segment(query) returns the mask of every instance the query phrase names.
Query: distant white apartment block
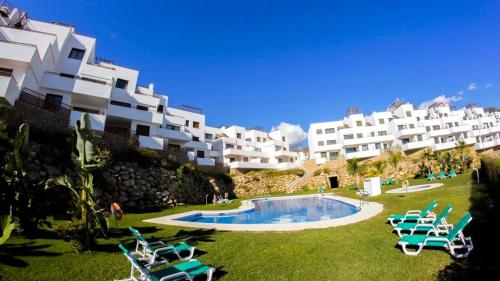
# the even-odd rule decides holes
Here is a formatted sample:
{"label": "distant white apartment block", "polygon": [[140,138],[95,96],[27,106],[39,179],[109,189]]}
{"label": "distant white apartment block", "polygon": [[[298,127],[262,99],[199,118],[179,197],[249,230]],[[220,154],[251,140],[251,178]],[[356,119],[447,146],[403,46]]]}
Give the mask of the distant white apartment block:
{"label": "distant white apartment block", "polygon": [[400,148],[406,153],[411,153],[429,147],[436,151],[455,148],[460,140],[477,150],[496,149],[500,147],[500,112],[487,112],[482,108],[473,105],[457,110],[451,110],[447,104],[437,103],[424,110],[418,110],[408,103],[394,103],[387,112],[375,112],[368,116],[358,113],[349,114],[343,120],[328,122],[314,123],[309,126],[308,138],[310,157],[320,164],[336,159],[365,159],[380,155],[383,151],[394,148]]}
{"label": "distant white apartment block", "polygon": [[217,128],[206,125],[205,116],[200,109],[188,106],[174,107],[169,105],[168,96],[155,92],[153,83],[144,86],[138,85],[139,71],[117,65],[108,60],[99,59],[96,55],[96,39],[78,34],[73,26],[57,23],[50,23],[29,19],[26,13],[3,3],[0,9],[0,102],[13,105],[17,102],[27,103],[52,112],[68,119],[68,125],[73,126],[84,111],[90,114],[93,129],[98,133],[106,132],[126,137],[132,135],[137,136],[139,147],[161,150],[186,150],[189,160],[203,166],[213,166],[218,164],[237,169],[282,169],[300,166],[302,162],[297,153],[290,151],[287,137],[282,131],[265,132],[260,129],[247,129],[237,126]]}

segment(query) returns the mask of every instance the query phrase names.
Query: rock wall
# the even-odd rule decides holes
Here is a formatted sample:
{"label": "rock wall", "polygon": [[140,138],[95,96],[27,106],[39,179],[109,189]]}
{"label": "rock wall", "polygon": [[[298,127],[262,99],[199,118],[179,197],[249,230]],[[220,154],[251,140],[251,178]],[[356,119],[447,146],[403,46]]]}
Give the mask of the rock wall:
{"label": "rock wall", "polygon": [[320,172],[316,172],[316,175],[312,177],[302,185],[300,189],[304,190],[306,189],[311,190],[311,189],[315,190],[322,186],[329,189],[330,185],[328,179],[328,177],[332,176],[336,176],[339,183],[339,187],[347,186],[355,183],[355,178],[347,173],[345,166],[342,167],[329,168],[318,170]]}
{"label": "rock wall", "polygon": [[272,176],[264,174],[254,173],[256,174],[243,174],[233,175],[232,177],[234,184],[234,193],[239,197],[249,197],[268,194],[273,193],[280,193],[285,192],[288,185],[300,176],[293,174],[276,176]]}

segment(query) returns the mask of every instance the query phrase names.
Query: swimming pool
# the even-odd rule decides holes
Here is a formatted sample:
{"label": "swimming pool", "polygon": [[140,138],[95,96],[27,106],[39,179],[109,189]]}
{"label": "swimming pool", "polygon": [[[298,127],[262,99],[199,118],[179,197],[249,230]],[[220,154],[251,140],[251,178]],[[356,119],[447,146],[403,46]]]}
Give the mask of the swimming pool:
{"label": "swimming pool", "polygon": [[224,212],[212,214],[200,213],[184,217],[178,218],[175,220],[193,222],[233,224],[271,224],[290,223],[309,222],[334,219],[351,215],[359,211],[359,208],[350,204],[337,200],[329,198],[317,196],[311,197],[303,197],[270,199],[258,199],[252,200],[254,208],[246,211],[238,212]]}
{"label": "swimming pool", "polygon": [[326,194],[316,195],[287,196],[245,200],[241,201],[241,206],[237,209],[222,211],[192,211],[161,217],[144,220],[146,222],[167,225],[172,225],[185,227],[204,228],[231,231],[289,231],[313,228],[326,228],[354,223],[371,218],[383,210],[383,205],[375,202],[366,202],[361,205],[359,199],[343,197]]}

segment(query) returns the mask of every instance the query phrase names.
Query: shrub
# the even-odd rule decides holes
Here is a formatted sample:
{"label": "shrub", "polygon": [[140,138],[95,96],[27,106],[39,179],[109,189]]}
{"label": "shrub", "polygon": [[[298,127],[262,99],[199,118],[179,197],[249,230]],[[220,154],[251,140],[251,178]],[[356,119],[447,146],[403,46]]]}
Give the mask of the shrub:
{"label": "shrub", "polygon": [[331,172],[331,169],[327,168],[323,168],[316,170],[313,174],[313,176],[318,176],[322,174],[331,174],[332,170]]}

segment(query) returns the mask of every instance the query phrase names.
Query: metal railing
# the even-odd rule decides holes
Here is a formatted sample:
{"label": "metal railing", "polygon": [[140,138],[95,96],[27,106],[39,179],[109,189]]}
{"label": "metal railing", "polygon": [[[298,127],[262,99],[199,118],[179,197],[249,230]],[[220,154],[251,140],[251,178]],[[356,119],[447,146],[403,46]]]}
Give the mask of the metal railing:
{"label": "metal railing", "polygon": [[61,103],[55,103],[45,100],[45,96],[39,93],[34,91],[27,88],[23,88],[23,89],[18,100],[23,103],[31,105],[44,110],[48,111],[65,118],[69,118],[71,112],[71,108],[67,104]]}
{"label": "metal railing", "polygon": [[185,111],[191,112],[193,113],[202,114],[202,109],[200,108],[195,107],[186,105],[182,105],[173,107],[174,108]]}
{"label": "metal railing", "polygon": [[6,0],[2,0],[0,4],[0,15],[4,17],[9,17],[10,15],[10,14],[14,8],[14,6],[7,1]]}

